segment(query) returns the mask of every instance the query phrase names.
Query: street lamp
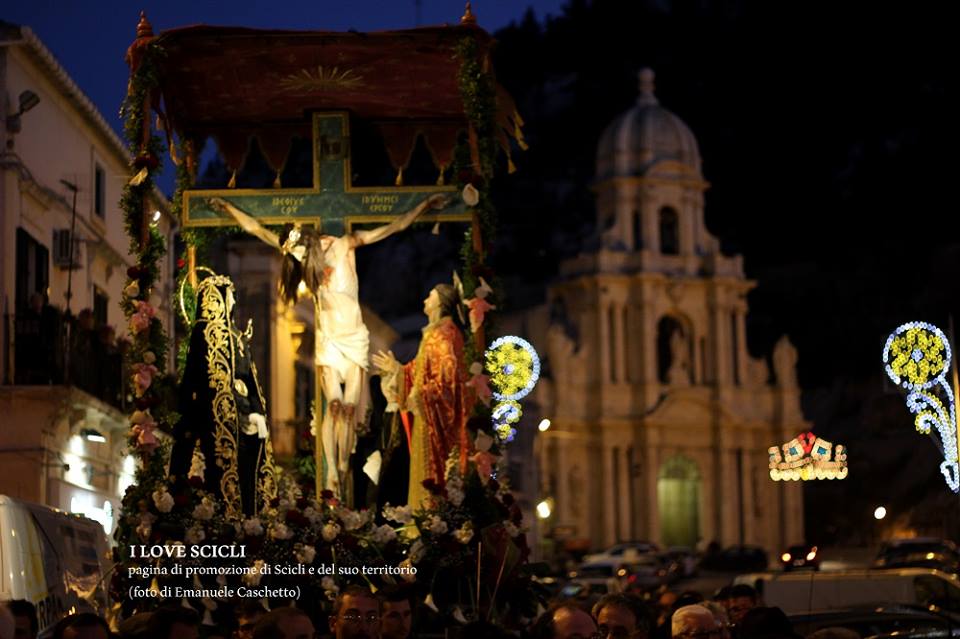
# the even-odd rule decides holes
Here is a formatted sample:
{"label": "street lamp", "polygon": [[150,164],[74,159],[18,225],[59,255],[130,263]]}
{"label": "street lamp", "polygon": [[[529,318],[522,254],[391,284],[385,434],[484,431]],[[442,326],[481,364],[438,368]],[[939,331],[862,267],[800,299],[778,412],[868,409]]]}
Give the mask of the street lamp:
{"label": "street lamp", "polygon": [[537,516],[541,519],[547,519],[551,516],[552,512],[552,498],[548,498],[543,500],[538,503],[536,508],[537,512]]}
{"label": "street lamp", "polygon": [[874,518],[879,521],[885,518],[887,511],[884,506],[878,506],[875,510],[873,514]]}
{"label": "street lamp", "polygon": [[551,421],[549,418],[543,418],[540,422],[537,429],[541,432],[546,432],[551,426]]}

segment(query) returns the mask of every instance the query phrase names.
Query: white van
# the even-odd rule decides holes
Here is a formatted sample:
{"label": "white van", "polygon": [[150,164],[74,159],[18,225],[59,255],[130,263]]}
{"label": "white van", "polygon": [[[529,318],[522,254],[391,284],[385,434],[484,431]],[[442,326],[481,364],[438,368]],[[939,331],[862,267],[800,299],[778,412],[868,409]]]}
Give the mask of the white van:
{"label": "white van", "polygon": [[867,604],[894,604],[917,605],[924,607],[934,606],[952,613],[960,613],[960,581],[956,576],[932,569],[918,568],[906,568],[891,570],[854,570],[834,572],[786,573],[768,573],[741,575],[734,580],[734,584],[748,584],[757,589],[765,605],[780,607],[787,615],[818,611],[847,608]]}
{"label": "white van", "polygon": [[0,494],[0,600],[24,599],[33,603],[37,609],[41,638],[49,635],[58,620],[69,613],[90,610],[103,614],[107,611],[107,584],[104,579],[111,565],[109,546],[101,524],[81,516],[69,514],[41,505],[20,501]]}

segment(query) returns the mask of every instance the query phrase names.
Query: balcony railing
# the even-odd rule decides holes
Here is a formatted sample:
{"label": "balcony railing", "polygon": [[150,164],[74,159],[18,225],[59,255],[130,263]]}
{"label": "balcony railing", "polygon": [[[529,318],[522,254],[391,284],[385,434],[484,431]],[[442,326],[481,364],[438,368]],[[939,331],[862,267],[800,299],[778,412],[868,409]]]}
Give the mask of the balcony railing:
{"label": "balcony railing", "polygon": [[48,305],[38,312],[30,311],[5,315],[2,329],[3,385],[72,385],[115,407],[123,409],[126,395],[123,355],[127,342],[115,338],[114,328],[107,326],[95,326],[90,311],[82,311],[78,317],[66,316]]}

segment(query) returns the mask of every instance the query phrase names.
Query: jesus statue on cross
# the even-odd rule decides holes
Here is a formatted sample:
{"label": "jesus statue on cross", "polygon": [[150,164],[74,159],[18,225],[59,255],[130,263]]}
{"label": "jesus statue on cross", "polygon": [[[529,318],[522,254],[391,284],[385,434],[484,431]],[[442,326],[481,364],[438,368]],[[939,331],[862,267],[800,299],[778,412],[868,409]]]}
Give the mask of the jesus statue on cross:
{"label": "jesus statue on cross", "polygon": [[310,227],[294,226],[283,239],[229,202],[220,198],[208,200],[212,207],[232,217],[246,231],[280,251],[284,257],[280,286],[282,297],[289,302],[295,301],[299,284],[303,281],[313,296],[315,311],[315,360],[327,406],[320,428],[325,471],[323,487],[341,497],[341,484],[346,476],[355,441],[356,408],[360,399],[364,371],[368,368],[369,333],[362,320],[358,296],[359,286],[355,258],[356,247],[377,242],[406,229],[425,211],[443,209],[450,205],[450,197],[438,194],[430,197],[389,223],[370,230],[355,230],[342,236],[325,235]]}

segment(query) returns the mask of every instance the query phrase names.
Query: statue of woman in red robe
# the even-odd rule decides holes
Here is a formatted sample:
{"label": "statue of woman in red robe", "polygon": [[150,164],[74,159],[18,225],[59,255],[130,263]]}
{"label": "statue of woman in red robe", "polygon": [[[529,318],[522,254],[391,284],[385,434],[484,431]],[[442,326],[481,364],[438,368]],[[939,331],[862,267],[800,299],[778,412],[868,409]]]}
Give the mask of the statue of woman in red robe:
{"label": "statue of woman in red robe", "polygon": [[459,300],[456,289],[446,283],[434,287],[424,302],[424,311],[429,319],[414,361],[401,365],[391,352],[380,351],[372,357],[372,364],[381,371],[383,389],[389,403],[388,409],[411,412],[414,418],[411,436],[411,456],[408,504],[418,509],[429,494],[422,484],[428,478],[441,487],[445,484],[445,465],[454,446],[465,452],[469,447],[466,424],[473,405],[473,394],[466,384],[468,377],[464,356],[463,333],[453,320]]}

